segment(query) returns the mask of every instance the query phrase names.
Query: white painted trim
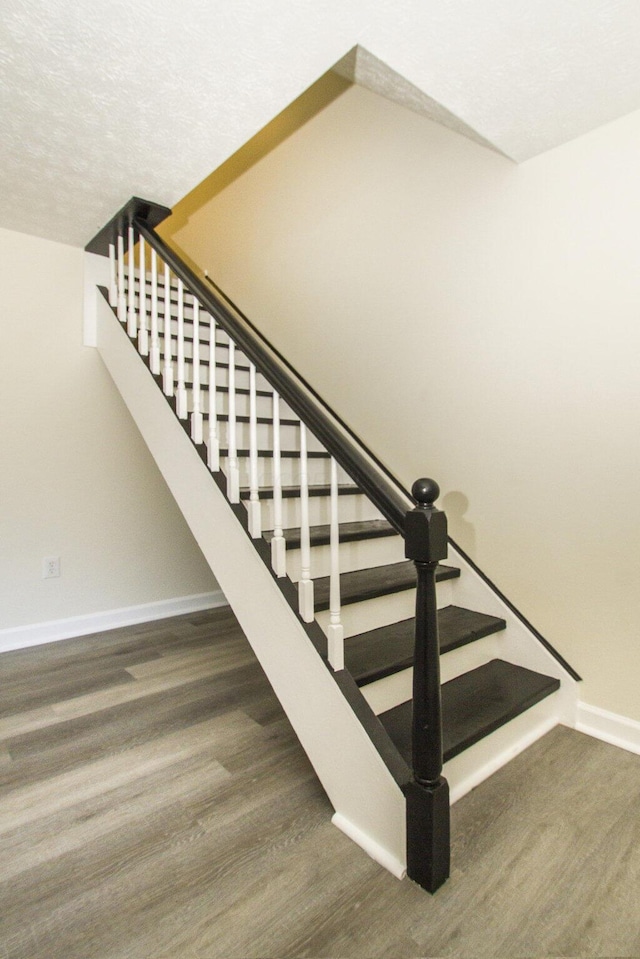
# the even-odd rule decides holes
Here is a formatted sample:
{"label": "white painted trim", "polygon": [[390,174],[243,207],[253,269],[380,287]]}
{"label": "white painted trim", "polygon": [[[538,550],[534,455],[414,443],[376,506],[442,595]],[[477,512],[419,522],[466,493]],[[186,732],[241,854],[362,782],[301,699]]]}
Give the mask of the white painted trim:
{"label": "white painted trim", "polygon": [[108,257],[85,252],[84,257],[84,273],[83,342],[85,346],[97,346],[97,310],[98,298],[102,299],[102,295],[97,286],[110,286],[110,270]]}
{"label": "white painted trim", "polygon": [[628,718],[585,703],[579,703],[577,720],[575,728],[581,732],[636,754],[640,754],[640,722]]}
{"label": "white painted trim", "polygon": [[397,879],[403,879],[406,874],[406,864],[398,859],[341,813],[337,812],[332,817],[332,823],[358,845],[375,861],[394,875]]}
{"label": "white painted trim", "polygon": [[221,590],[162,600],[154,602],[67,618],[0,630],[0,653],[29,647],[150,621],[227,605],[227,601]]}

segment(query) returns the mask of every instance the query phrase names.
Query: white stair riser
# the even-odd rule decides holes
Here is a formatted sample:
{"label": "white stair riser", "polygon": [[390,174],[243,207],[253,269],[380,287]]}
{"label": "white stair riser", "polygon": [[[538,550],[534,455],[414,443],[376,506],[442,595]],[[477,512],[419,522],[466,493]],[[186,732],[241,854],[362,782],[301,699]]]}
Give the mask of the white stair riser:
{"label": "white stair riser", "polygon": [[[236,407],[238,414],[248,412],[249,408],[249,394],[237,392],[240,388],[248,391],[248,373],[244,371],[237,371],[236,379]],[[273,407],[272,390],[258,374],[257,379],[261,381],[257,386],[258,390],[267,391],[268,396],[256,395],[258,415],[272,416]],[[219,412],[228,412],[228,392],[220,392],[220,387],[228,387],[228,370],[217,368],[216,384],[217,390],[217,408]],[[209,364],[202,364],[200,368],[200,382],[204,394],[208,389],[210,378]],[[281,398],[280,403],[280,419],[297,418],[295,413]],[[190,384],[193,382],[193,366],[189,358],[185,362],[185,381]],[[172,364],[175,382],[177,378],[177,363],[174,356]],[[161,363],[164,367],[164,358]]]}
{"label": "white stair riser", "polygon": [[[280,434],[281,451],[299,451],[300,445],[299,441],[300,433],[300,426],[281,426]],[[270,424],[257,423],[257,440],[258,448],[262,450],[273,450],[273,428]],[[248,449],[250,444],[250,424],[246,422],[236,422],[236,449]],[[221,447],[229,448],[230,425],[228,421],[219,421],[217,423],[217,431]],[[322,450],[319,444],[313,449]]]}
{"label": "white stair riser", "polygon": [[[204,313],[200,312],[198,329],[202,358],[206,347],[206,356],[209,357],[209,348],[211,331],[208,322],[203,320]],[[194,335],[193,312],[190,308],[185,307],[183,321],[183,334],[185,341],[185,349],[191,350],[191,344]],[[178,325],[177,310],[174,303],[170,329],[172,342],[170,351],[175,355],[177,348]],[[151,320],[150,305],[147,305],[147,314],[141,317],[136,303],[136,327],[138,331],[145,326],[150,337],[151,334]],[[165,318],[164,313],[160,304],[158,316],[158,331],[161,350],[164,355],[165,349],[164,335],[165,331]],[[227,362],[228,352],[228,342],[221,340],[220,331],[217,331],[216,342],[224,351],[218,358],[223,362]],[[236,350],[238,357],[243,356],[243,363],[247,362],[243,354]]]}
{"label": "white stair riser", "polygon": [[[498,656],[499,645],[494,636],[489,636],[444,654],[440,660],[441,682],[445,683],[473,669],[480,667]],[[409,668],[362,687],[362,692],[376,715],[410,700],[412,696],[413,669]]]}
{"label": "white stair riser", "polygon": [[[146,309],[146,315],[140,317],[138,305],[138,297],[136,296],[135,306],[137,317],[137,329],[145,326],[150,334],[151,328],[151,311],[150,300],[147,300]],[[184,325],[184,336],[189,339],[193,339],[193,311],[191,306],[185,306],[183,319]],[[199,317],[199,338],[202,343],[209,343],[211,331],[209,323],[205,318],[205,314],[201,311]],[[164,304],[159,303],[158,310],[158,329],[161,339],[164,339],[165,323]],[[170,329],[172,338],[176,340],[178,329],[177,308],[176,304],[172,304],[171,323]],[[223,345],[219,331],[215,340]]]}
{"label": "white stair riser", "polygon": [[[235,388],[249,389],[249,375],[248,362],[236,351],[235,370]],[[224,364],[216,366],[216,386],[229,386],[229,370],[227,364],[227,351],[224,350],[216,362]],[[201,384],[208,384],[210,379],[209,364],[209,346],[202,342],[200,352],[200,378]],[[191,381],[193,377],[192,359],[193,355],[193,342],[186,341],[184,345],[185,369],[185,379]],[[258,371],[256,377],[256,390],[272,393],[272,388],[267,379]],[[177,371],[177,349],[175,341],[172,345],[171,359],[175,378]],[[162,367],[165,365],[165,351],[163,339],[160,338],[159,347]]]}
{"label": "white stair riser", "polygon": [[[287,425],[280,428],[280,443],[282,452],[300,451],[300,426]],[[259,450],[273,450],[273,428],[271,424],[257,423],[257,442]],[[249,449],[250,439],[250,423],[236,421],[236,449]],[[229,448],[230,426],[228,420],[218,420],[216,425],[220,448]],[[314,437],[309,437],[308,451],[323,451],[322,447]],[[200,409],[207,417],[205,425],[205,437],[208,430],[208,414],[207,403]],[[190,412],[193,405],[189,397],[188,407]]]}
{"label": "white stair riser", "polygon": [[[236,369],[235,384],[236,388],[249,389],[249,370]],[[216,372],[216,385],[221,386],[228,387],[229,383],[228,370],[226,367],[217,367]],[[256,389],[258,390],[271,392],[272,388],[266,379],[262,374],[258,373],[256,377]]]}
{"label": "white stair riser", "polygon": [[[256,412],[259,417],[267,417],[272,420],[273,414],[273,401],[271,396],[262,396],[258,395],[256,398]],[[236,393],[236,411],[237,415],[249,416],[250,398],[248,394],[240,393]],[[229,410],[229,394],[218,390],[216,394],[216,409],[218,414],[223,414],[227,415]],[[298,419],[291,409],[282,401],[280,403],[280,420],[291,419]]]}
{"label": "white stair riser", "polygon": [[[399,535],[372,539],[341,543],[339,548],[340,562],[340,572],[345,572],[364,569],[402,561],[404,557],[404,540]],[[331,551],[329,545],[311,547],[311,569],[313,578],[330,575]],[[297,582],[301,574],[301,549],[287,549],[287,574],[292,581]]]}
{"label": "white stair riser", "polygon": [[534,742],[540,738],[557,725],[562,711],[561,694],[557,692],[552,694],[448,762],[444,764],[443,773],[449,783],[451,804],[456,802]]}
{"label": "white stair riser", "polygon": [[[138,320],[138,326],[146,320],[146,326],[150,330],[151,314],[151,286],[150,281],[146,286],[146,295],[143,300],[144,310],[141,318],[140,311],[140,299],[138,282],[136,278],[134,305]],[[192,295],[185,290],[183,301],[183,315],[185,326],[185,336],[192,336],[192,321],[194,312]],[[157,302],[159,331],[164,335],[164,327],[165,315],[167,311],[164,296],[164,288],[163,284],[158,283],[158,293]],[[175,337],[177,333],[177,320],[178,314],[177,287],[172,285],[171,301],[168,305],[168,312],[172,320],[171,331]],[[202,341],[208,341],[210,337],[211,323],[210,316],[201,305],[199,313],[199,325]],[[224,343],[228,342],[229,336],[216,322],[216,341]],[[128,291],[126,298],[129,305]]]}
{"label": "white stair riser", "polygon": [[[330,460],[324,457],[320,459],[308,458],[308,477],[309,485],[321,485],[330,483]],[[294,486],[300,483],[300,462],[299,457],[281,458],[281,474],[283,486]],[[258,457],[258,482],[261,489],[265,488],[271,491],[273,484],[273,458]],[[239,457],[240,487],[246,487],[250,486],[249,469],[249,456]],[[339,483],[343,484],[350,483],[349,479],[343,471],[339,469]],[[221,462],[222,471],[228,476],[228,462],[225,457]]]}
{"label": "white stair riser", "polygon": [[[357,603],[348,604],[342,607],[341,616],[345,637],[352,636],[415,616],[416,589],[410,589]],[[449,580],[439,584],[437,590],[437,601],[439,607],[450,605]],[[329,623],[329,611],[323,611],[316,614],[316,619],[326,634]],[[315,575],[313,568],[311,575]]]}
{"label": "white stair riser", "polygon": [[[165,291],[163,283],[157,282],[157,296],[158,312],[164,316],[165,311]],[[183,303],[185,315],[191,316],[193,309],[193,305],[194,299],[191,293],[184,287]],[[177,286],[172,283],[169,306],[170,311],[173,316],[177,316],[178,291]],[[150,314],[151,308],[151,298],[152,288],[150,280],[145,285],[145,295],[143,299],[147,313]],[[140,299],[139,278],[136,276],[134,291],[134,299],[136,311],[139,311]],[[209,317],[206,311],[201,305],[200,310],[201,316]],[[128,288],[125,282],[127,301],[129,303],[128,292]],[[221,329],[218,333],[222,333]],[[207,325],[209,321],[207,318]]]}
{"label": "white stair riser", "polygon": [[[380,519],[381,515],[372,503],[364,496],[360,494],[354,495],[341,495],[338,499],[340,522],[353,522]],[[327,525],[330,521],[330,505],[328,496],[309,496],[309,520],[311,525]],[[287,497],[282,500],[283,528],[298,528],[301,522],[300,513],[300,500],[296,497]],[[273,500],[264,498],[261,502],[262,526],[263,530],[270,530],[274,529]]]}
{"label": "white stair riser", "polygon": [[[200,361],[202,366],[208,366],[210,362],[210,356],[211,352],[209,343],[201,340],[200,345]],[[224,364],[228,364],[229,360],[229,351],[227,346],[219,344],[216,345],[216,362]],[[238,375],[243,371],[237,367],[248,367],[249,361],[241,351],[236,348],[235,355],[235,361],[236,371]],[[187,338],[187,333],[185,328],[184,354],[186,359],[191,359],[193,356],[193,341]],[[172,337],[171,354],[174,359],[177,354],[177,340]],[[165,351],[164,337],[160,336],[160,347],[162,356],[164,357]]]}

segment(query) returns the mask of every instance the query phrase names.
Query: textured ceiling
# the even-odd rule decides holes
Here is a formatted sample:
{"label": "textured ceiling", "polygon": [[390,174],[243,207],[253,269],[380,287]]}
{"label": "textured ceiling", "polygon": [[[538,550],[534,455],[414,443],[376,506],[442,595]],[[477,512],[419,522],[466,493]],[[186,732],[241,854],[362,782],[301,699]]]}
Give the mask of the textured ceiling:
{"label": "textured ceiling", "polygon": [[356,45],[360,48],[354,65],[356,80],[454,127],[520,162],[640,107],[640,5],[637,0],[373,0],[178,0],[104,0],[100,4],[83,0],[2,0],[0,31],[0,225],[81,246],[133,194],[172,206]]}

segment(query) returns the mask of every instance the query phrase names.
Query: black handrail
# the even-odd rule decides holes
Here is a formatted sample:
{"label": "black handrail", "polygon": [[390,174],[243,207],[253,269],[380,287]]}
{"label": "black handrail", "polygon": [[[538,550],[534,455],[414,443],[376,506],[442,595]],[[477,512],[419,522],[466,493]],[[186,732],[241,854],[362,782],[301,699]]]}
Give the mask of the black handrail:
{"label": "black handrail", "polygon": [[355,432],[336,412],[275,346],[268,339],[255,325],[238,306],[232,298],[205,272],[204,278],[213,288],[249,326],[254,332],[278,358],[304,387],[351,438],[359,445],[366,455],[385,476],[397,487],[401,494],[410,499],[407,489],[402,483],[371,449],[365,445],[361,439]]}
{"label": "black handrail", "polygon": [[361,443],[354,445],[353,436],[322,408],[318,399],[302,380],[292,372],[264,337],[256,335],[255,327],[227,303],[223,302],[181,259],[143,219],[136,217],[132,220],[134,228],[156,251],[201,303],[271,384],[357,485],[366,494],[394,528],[403,536],[405,515],[412,500],[407,492],[404,496],[391,483],[380,466],[367,456]]}

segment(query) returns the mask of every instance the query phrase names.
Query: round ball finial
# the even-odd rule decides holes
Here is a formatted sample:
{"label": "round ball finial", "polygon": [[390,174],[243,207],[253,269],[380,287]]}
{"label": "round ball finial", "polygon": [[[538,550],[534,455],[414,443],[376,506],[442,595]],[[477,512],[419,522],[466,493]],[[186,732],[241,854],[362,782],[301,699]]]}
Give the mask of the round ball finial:
{"label": "round ball finial", "polygon": [[440,489],[435,480],[428,478],[420,478],[414,482],[411,492],[414,499],[421,506],[432,506],[440,494]]}

